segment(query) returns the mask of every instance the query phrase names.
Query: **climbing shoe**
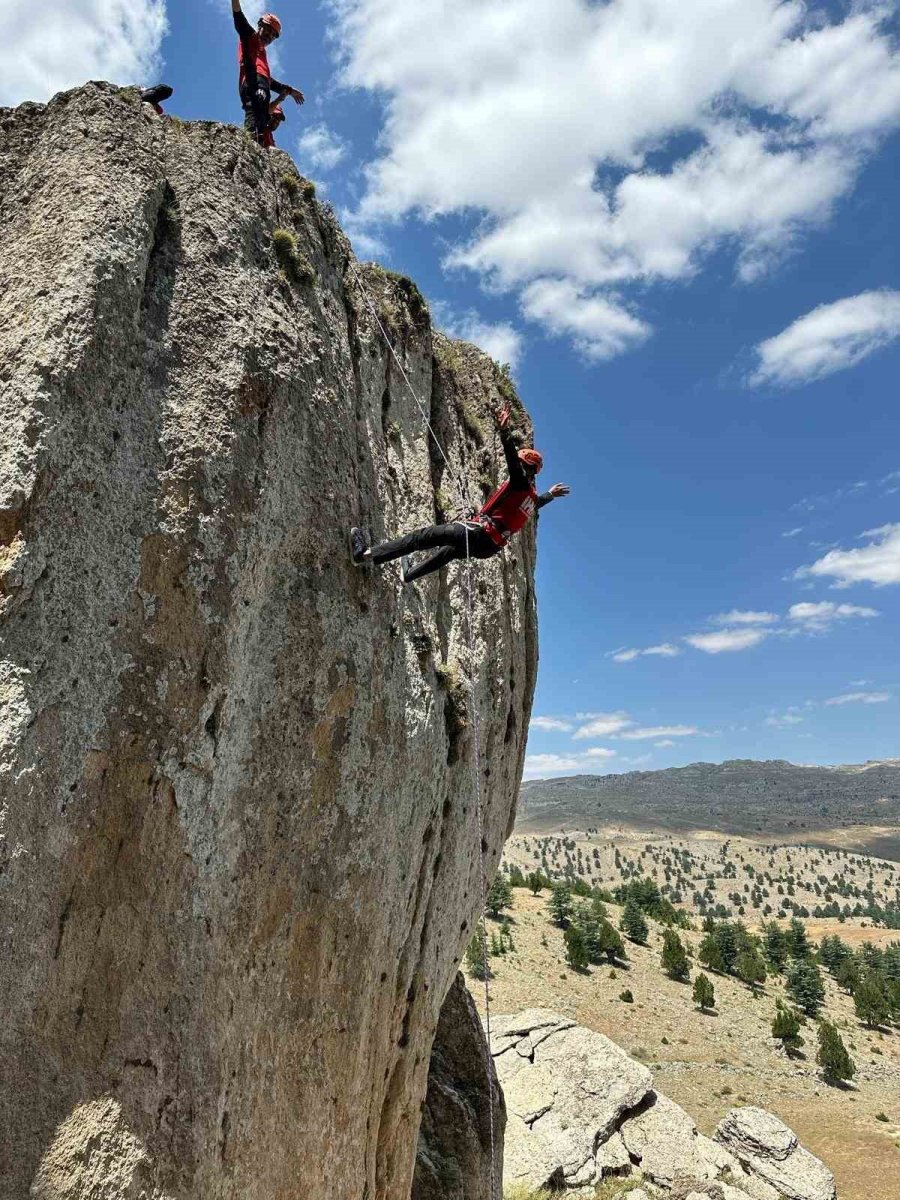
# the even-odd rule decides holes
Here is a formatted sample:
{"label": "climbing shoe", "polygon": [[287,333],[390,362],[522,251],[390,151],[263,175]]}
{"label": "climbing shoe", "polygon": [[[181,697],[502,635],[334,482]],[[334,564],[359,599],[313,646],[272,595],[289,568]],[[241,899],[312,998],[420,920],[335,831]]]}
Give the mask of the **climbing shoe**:
{"label": "climbing shoe", "polygon": [[350,550],[352,562],[356,565],[361,565],[365,560],[365,553],[368,547],[365,537],[361,529],[357,527],[350,528],[349,538]]}
{"label": "climbing shoe", "polygon": [[407,581],[407,577],[412,568],[412,557],[407,555],[402,557],[401,562],[400,575],[401,583],[405,584]]}

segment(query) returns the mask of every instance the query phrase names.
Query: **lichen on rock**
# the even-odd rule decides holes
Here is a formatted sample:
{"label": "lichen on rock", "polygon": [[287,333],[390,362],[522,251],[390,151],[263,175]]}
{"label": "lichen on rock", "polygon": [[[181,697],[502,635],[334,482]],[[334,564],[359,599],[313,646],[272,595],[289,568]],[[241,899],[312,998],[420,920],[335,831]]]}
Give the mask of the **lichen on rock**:
{"label": "lichen on rock", "polygon": [[[0,116],[0,836],[0,1195],[66,1197],[63,1180],[83,1179],[105,1200],[141,1195],[190,1200],[393,1200],[408,1195],[431,1046],[441,1006],[480,907],[471,728],[448,703],[448,663],[481,708],[486,867],[494,870],[513,818],[537,662],[532,533],[477,570],[474,657],[469,650],[461,566],[404,590],[394,569],[358,570],[348,562],[346,528],[360,523],[376,538],[435,520],[438,493],[493,469],[472,431],[473,415],[486,429],[502,395],[499,369],[477,350],[437,338],[417,294],[384,271],[357,268],[377,311],[388,312],[397,353],[448,452],[446,469],[373,319],[335,217],[298,183],[287,155],[263,153],[233,126],[160,121],[130,92],[97,83]],[[279,260],[274,231],[289,230],[292,249],[304,270],[290,279]],[[99,1145],[109,1161],[102,1180],[95,1172]]]}

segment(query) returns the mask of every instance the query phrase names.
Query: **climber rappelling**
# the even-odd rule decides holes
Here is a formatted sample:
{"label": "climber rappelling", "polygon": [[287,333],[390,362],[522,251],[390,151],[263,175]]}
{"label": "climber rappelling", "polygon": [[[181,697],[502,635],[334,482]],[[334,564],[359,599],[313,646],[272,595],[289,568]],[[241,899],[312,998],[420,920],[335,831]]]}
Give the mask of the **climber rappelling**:
{"label": "climber rappelling", "polygon": [[[369,548],[362,530],[354,527],[350,532],[351,559],[358,567],[371,562],[377,566],[401,557],[401,581],[410,583],[441,568],[452,561],[468,557],[486,559],[500,553],[512,537],[526,525],[533,513],[556,498],[568,495],[571,489],[563,484],[556,484],[543,494],[538,494],[533,481],[543,465],[543,458],[537,450],[530,448],[519,449],[509,428],[510,410],[508,404],[499,411],[497,422],[509,476],[471,519],[426,527]],[[409,556],[416,551],[438,550],[414,567]]]}
{"label": "climber rappelling", "polygon": [[[290,95],[299,106],[305,99],[303,93],[290,85],[281,83],[272,77],[267,56],[267,47],[280,36],[282,28],[279,18],[269,11],[260,17],[255,31],[242,11],[240,0],[232,0],[232,9],[235,28],[239,37],[239,93],[245,116],[245,126],[259,145],[266,147],[274,145],[273,130],[280,122],[277,118],[273,125],[273,109],[279,106],[282,99]],[[273,103],[272,98],[273,91],[280,94]],[[284,120],[283,109],[279,119]]]}

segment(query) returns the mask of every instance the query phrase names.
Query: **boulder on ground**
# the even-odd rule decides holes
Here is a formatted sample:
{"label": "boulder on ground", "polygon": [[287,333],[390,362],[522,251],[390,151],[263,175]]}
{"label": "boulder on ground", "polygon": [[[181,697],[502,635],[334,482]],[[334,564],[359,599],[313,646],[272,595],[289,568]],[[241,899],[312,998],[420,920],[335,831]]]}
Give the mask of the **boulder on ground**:
{"label": "boulder on ground", "polygon": [[767,1183],[785,1200],[835,1200],[836,1189],[833,1175],[826,1165],[802,1147],[793,1131],[773,1114],[754,1106],[731,1109],[715,1130],[714,1139],[737,1158],[748,1172]]}
{"label": "boulder on ground", "polygon": [[[504,1166],[506,1183],[524,1183],[536,1188],[592,1190],[610,1168],[604,1161],[603,1145],[612,1138],[626,1114],[642,1103],[651,1090],[652,1074],[607,1038],[545,1010],[534,1009],[515,1017],[497,1017],[492,1035],[492,1052],[506,1099],[508,1114]],[[623,1166],[621,1152],[614,1161],[618,1170]]]}

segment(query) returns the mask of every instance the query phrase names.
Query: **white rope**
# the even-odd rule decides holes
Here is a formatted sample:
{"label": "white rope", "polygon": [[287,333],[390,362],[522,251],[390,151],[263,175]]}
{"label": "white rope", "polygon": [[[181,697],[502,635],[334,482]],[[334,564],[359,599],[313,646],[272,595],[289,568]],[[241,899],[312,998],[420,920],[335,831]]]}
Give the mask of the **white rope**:
{"label": "white rope", "polygon": [[468,494],[461,477],[456,476],[439,438],[432,425],[427,411],[411,382],[407,373],[390,339],[352,257],[348,261],[365,302],[382,335],[385,342],[419,410],[425,425],[451,477],[455,482],[463,509],[468,509],[470,505]]}
{"label": "white rope", "polygon": [[[473,570],[469,542],[469,524],[464,520],[465,544],[468,643],[470,668],[469,696],[474,739],[474,786],[478,833],[478,855],[481,913],[478,924],[483,960],[486,1047],[486,1069],[489,1092],[488,1098],[491,1200],[498,1200],[494,1110],[494,1093],[492,1064],[488,951],[486,916],[487,895],[485,861],[484,812],[481,781],[481,752],[480,725],[476,686]],[[364,299],[421,414],[424,422],[451,476],[455,478],[463,506],[468,508],[469,500],[460,478],[454,477],[451,465],[429,418],[428,414],[398,356],[351,256],[348,261]]]}

